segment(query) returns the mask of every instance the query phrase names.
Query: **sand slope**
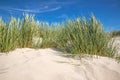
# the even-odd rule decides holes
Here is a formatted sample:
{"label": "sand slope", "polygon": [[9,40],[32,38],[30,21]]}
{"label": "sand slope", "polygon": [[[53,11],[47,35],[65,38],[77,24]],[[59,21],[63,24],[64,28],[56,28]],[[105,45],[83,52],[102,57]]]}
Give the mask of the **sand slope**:
{"label": "sand slope", "polygon": [[6,54],[0,56],[0,80],[120,80],[120,63],[118,64],[114,59],[110,59],[105,57],[93,58],[94,59],[86,58],[82,59],[82,61],[67,57],[62,53],[58,51],[51,49],[39,49],[37,50],[33,49],[26,48],[22,49],[17,49],[14,51],[13,51],[6,55]]}
{"label": "sand slope", "polygon": [[117,53],[116,54],[120,56],[120,37],[116,37],[112,39],[114,39],[114,44],[113,44],[117,49]]}

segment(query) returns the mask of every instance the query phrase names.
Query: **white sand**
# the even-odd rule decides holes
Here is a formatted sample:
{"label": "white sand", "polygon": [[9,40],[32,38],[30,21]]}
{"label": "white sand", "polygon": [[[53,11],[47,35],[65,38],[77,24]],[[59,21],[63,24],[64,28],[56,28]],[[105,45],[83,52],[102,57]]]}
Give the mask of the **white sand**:
{"label": "white sand", "polygon": [[120,80],[120,63],[117,63],[114,59],[110,59],[105,57],[101,57],[92,59],[89,58],[89,59],[86,58],[82,59],[82,61],[71,58],[65,57],[65,55],[58,51],[56,51],[52,49],[41,49],[37,50],[26,48],[22,49],[17,49],[14,51],[13,51],[6,55],[6,54],[0,56],[0,80]]}
{"label": "white sand", "polygon": [[[0,56],[0,80],[120,80],[120,63],[118,63],[114,59],[106,58],[108,57],[91,58],[83,58],[81,61],[73,58],[67,57],[66,56],[66,55],[59,51],[53,49],[47,48],[49,49],[40,49],[36,50],[34,49],[25,48],[21,49],[17,49],[11,52],[8,53],[10,54],[4,54]],[[119,45],[120,40],[118,38],[116,43],[115,41],[115,45]],[[119,49],[118,54],[120,51]]]}

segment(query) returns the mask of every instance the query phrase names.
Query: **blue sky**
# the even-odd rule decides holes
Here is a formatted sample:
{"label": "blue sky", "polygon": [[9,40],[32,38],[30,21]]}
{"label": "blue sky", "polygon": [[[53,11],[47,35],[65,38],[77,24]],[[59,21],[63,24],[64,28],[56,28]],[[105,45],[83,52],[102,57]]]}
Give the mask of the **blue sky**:
{"label": "blue sky", "polygon": [[18,17],[22,17],[23,15],[23,13],[35,14],[35,18],[38,20],[42,21],[46,21],[50,23],[53,22],[60,22],[64,21],[69,18],[73,19],[77,17],[85,16],[86,17],[90,17],[91,13],[93,13],[97,19],[99,19],[103,24],[106,30],[120,30],[120,0],[0,0],[0,17],[1,15],[3,19],[8,20],[9,20],[11,16]]}

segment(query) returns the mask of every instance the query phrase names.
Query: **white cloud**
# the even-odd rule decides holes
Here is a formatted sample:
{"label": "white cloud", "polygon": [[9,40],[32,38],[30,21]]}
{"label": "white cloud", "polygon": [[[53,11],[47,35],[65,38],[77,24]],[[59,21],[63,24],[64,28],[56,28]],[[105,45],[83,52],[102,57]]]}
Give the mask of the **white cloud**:
{"label": "white cloud", "polygon": [[[25,5],[24,4],[22,8],[17,7],[13,6],[15,7],[10,6],[12,7],[9,6],[5,7],[6,6],[1,6],[0,9],[7,11],[11,12],[10,13],[14,11],[17,12],[22,12],[35,13],[42,13],[54,11],[58,10],[65,6],[69,6],[67,5],[72,4],[76,3],[73,1],[68,1],[70,2],[66,1],[60,2],[56,1],[46,2],[48,1],[44,1],[42,2],[34,2],[36,3],[30,2]],[[32,5],[35,4],[39,4],[40,3],[40,5]],[[63,14],[61,17],[65,17]]]}
{"label": "white cloud", "polygon": [[53,2],[43,2],[42,4],[55,5],[55,4],[60,5],[73,4],[77,2],[73,1],[68,1],[70,2],[66,1],[60,2],[55,1]]}
{"label": "white cloud", "polygon": [[37,13],[41,13],[54,11],[58,10],[62,7],[58,6],[53,8],[48,8],[48,6],[43,7],[45,8],[39,9],[35,9],[29,10],[31,9],[25,9],[15,8],[11,8],[9,9],[15,11],[26,12]]}

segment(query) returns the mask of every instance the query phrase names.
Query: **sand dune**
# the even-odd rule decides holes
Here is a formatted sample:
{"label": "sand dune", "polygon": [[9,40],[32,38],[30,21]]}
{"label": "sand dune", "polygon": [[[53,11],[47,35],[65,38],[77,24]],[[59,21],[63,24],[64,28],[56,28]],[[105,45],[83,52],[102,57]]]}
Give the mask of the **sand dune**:
{"label": "sand dune", "polygon": [[0,80],[120,80],[120,63],[118,63],[113,59],[112,59],[105,57],[101,57],[90,59],[92,58],[83,58],[81,61],[67,56],[61,52],[53,49],[47,48],[49,49],[40,49],[36,50],[34,49],[24,48],[22,49],[17,49],[14,51],[8,53],[10,54],[4,54],[0,56]]}
{"label": "sand dune", "polygon": [[114,45],[117,49],[117,54],[120,55],[120,37],[116,37],[112,39],[116,40],[114,41]]}

